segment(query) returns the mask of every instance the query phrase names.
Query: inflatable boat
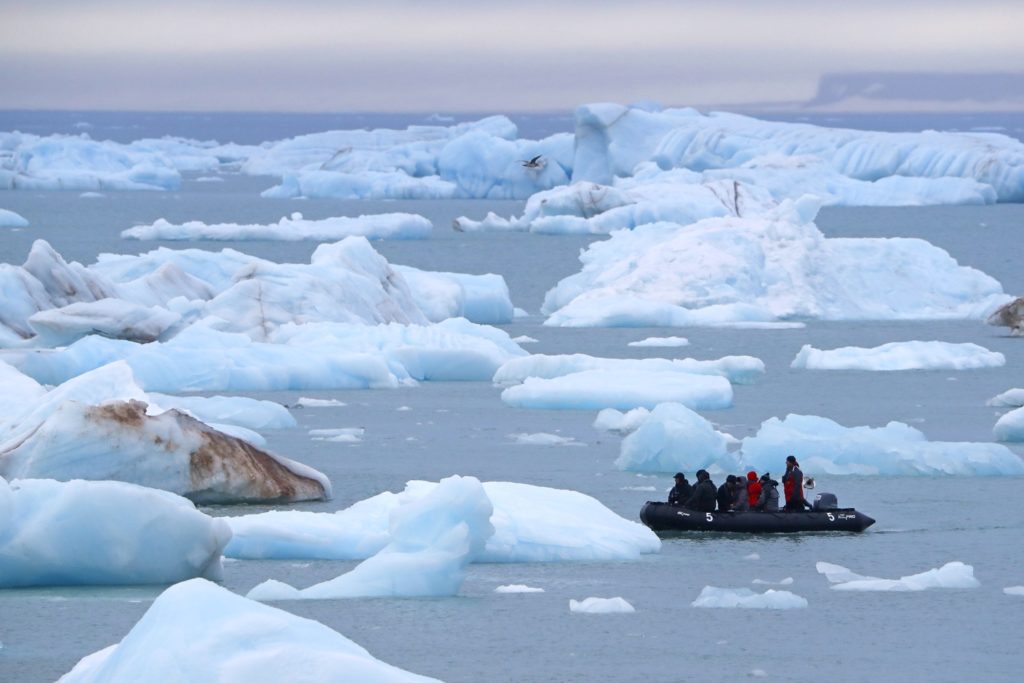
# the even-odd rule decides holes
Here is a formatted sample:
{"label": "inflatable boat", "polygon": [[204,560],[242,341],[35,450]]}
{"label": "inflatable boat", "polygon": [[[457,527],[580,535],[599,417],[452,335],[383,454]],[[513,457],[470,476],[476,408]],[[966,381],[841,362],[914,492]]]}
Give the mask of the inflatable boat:
{"label": "inflatable boat", "polygon": [[776,512],[705,512],[672,505],[667,503],[648,501],[640,511],[640,520],[653,531],[694,531],[760,533],[786,533],[832,531],[861,532],[875,523],[874,519],[852,508],[817,508],[813,510],[797,512],[780,511]]}

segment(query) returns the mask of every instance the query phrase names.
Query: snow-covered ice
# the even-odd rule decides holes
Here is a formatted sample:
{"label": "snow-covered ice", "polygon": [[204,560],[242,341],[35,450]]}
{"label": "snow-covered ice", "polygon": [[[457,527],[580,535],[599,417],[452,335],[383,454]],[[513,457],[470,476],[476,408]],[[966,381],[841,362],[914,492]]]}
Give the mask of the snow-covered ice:
{"label": "snow-covered ice", "polygon": [[833,590],[850,591],[920,591],[938,588],[976,588],[981,584],[974,576],[973,567],[958,561],[953,561],[935,569],[931,569],[921,573],[901,577],[897,579],[884,579],[856,574],[844,567],[824,562],[816,563],[817,572],[826,576]]}
{"label": "snow-covered ice", "polygon": [[705,608],[783,609],[794,609],[805,608],[809,605],[806,599],[789,591],[768,589],[763,593],[759,593],[747,588],[722,588],[711,586],[705,586],[697,598],[690,604],[694,607]]}
{"label": "snow-covered ice", "polygon": [[805,344],[791,363],[791,367],[816,370],[849,370],[894,371],[930,369],[961,370],[1004,366],[1006,361],[1002,353],[994,352],[974,343],[953,343],[937,341],[909,341],[888,343],[874,348],[844,347],[828,350],[821,350]]}
{"label": "snow-covered ice", "polygon": [[[661,544],[656,535],[643,525],[620,517],[594,498],[578,492],[507,482],[483,482],[483,488],[494,510],[491,520],[494,530],[478,559],[483,562],[536,562],[634,560],[645,554],[658,552]],[[423,497],[438,485],[431,482],[413,481],[399,494],[386,492],[362,501],[336,513],[319,513],[299,511],[277,511],[226,518],[235,534],[225,552],[226,556],[244,559],[366,559],[390,542],[388,521],[391,511]]]}
{"label": "snow-covered ice", "polygon": [[173,224],[162,218],[149,225],[138,225],[121,232],[121,238],[143,240],[267,240],[292,241],[336,241],[348,236],[358,235],[371,239],[427,239],[432,231],[432,225],[428,219],[416,214],[398,213],[367,215],[356,217],[333,217],[316,220],[303,218],[301,213],[296,212],[274,224],[241,224],[231,223],[207,224],[200,221],[191,221],[180,224]]}
{"label": "snow-covered ice", "polygon": [[474,478],[453,476],[443,480],[423,496],[392,509],[389,516],[389,542],[385,547],[347,573],[299,591],[278,581],[268,581],[253,588],[247,596],[261,600],[290,599],[326,599],[356,597],[398,597],[449,596],[457,594],[465,577],[466,566],[480,556],[494,529],[490,521],[493,509],[481,483]]}
{"label": "snow-covered ice", "polygon": [[221,553],[232,533],[225,521],[200,513],[190,501],[171,493],[114,481],[58,481],[30,479],[8,481],[0,476],[0,586],[96,585],[163,584],[200,576],[217,580],[221,577]]}
{"label": "snow-covered ice", "polygon": [[60,679],[60,683],[127,683],[131,681],[156,680],[178,683],[192,682],[245,681],[252,683],[272,683],[299,678],[306,683],[326,683],[343,680],[370,683],[440,683],[435,679],[410,673],[374,658],[364,648],[320,623],[242,597],[201,578],[174,585],[163,592],[119,643],[87,656]]}
{"label": "snow-covered ice", "polygon": [[621,597],[606,598],[594,597],[588,597],[581,601],[574,600],[570,600],[570,613],[594,614],[634,613],[637,610],[627,601]]}

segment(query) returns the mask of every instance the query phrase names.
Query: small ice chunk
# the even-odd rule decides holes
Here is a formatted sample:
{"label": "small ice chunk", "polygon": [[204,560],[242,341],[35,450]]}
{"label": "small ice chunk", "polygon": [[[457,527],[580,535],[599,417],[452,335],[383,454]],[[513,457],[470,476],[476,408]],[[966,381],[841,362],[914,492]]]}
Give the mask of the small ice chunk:
{"label": "small ice chunk", "polygon": [[495,588],[494,592],[499,593],[539,593],[544,592],[543,588],[536,587],[520,584],[510,584],[506,585],[502,585]]}
{"label": "small ice chunk", "polygon": [[348,404],[336,399],[321,399],[306,397],[300,397],[297,402],[297,405],[306,408],[331,407],[342,407]]}
{"label": "small ice chunk", "polygon": [[650,337],[637,341],[629,342],[627,346],[634,347],[679,347],[688,346],[690,342],[686,337],[670,336],[668,337]]}
{"label": "small ice chunk", "polygon": [[621,597],[607,598],[589,597],[581,601],[570,600],[570,612],[574,613],[597,614],[624,613],[631,613],[635,612],[635,608],[627,601]]}
{"label": "small ice chunk", "polygon": [[778,591],[770,589],[763,594],[759,594],[747,588],[731,589],[706,586],[692,604],[693,607],[710,608],[782,609],[790,609],[805,608],[809,605],[806,599],[788,591]]}

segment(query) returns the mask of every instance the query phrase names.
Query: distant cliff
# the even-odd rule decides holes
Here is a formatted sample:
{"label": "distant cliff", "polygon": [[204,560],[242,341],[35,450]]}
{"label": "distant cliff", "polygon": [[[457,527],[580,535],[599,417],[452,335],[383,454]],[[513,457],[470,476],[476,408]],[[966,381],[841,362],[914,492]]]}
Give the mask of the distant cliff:
{"label": "distant cliff", "polygon": [[805,103],[807,107],[830,107],[848,101],[868,101],[883,105],[890,102],[972,103],[979,105],[995,105],[1024,108],[1024,73],[938,73],[916,72],[854,72],[826,74],[821,77],[815,97]]}

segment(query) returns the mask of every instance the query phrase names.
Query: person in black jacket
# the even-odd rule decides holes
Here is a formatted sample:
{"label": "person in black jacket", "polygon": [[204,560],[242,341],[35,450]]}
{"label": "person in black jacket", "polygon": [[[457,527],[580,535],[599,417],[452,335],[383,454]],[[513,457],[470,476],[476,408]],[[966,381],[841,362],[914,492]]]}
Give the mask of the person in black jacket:
{"label": "person in black jacket", "polygon": [[683,473],[679,472],[674,475],[675,486],[670,491],[668,497],[668,504],[676,506],[683,506],[689,499],[692,494],[693,489]]}
{"label": "person in black jacket", "polygon": [[709,473],[705,470],[701,469],[696,472],[697,483],[693,488],[693,492],[689,499],[685,502],[685,507],[699,511],[712,512],[715,510],[716,497],[716,487],[710,479]]}
{"label": "person in black jacket", "polygon": [[735,475],[728,475],[726,481],[718,488],[716,498],[719,512],[724,512],[732,510],[734,506],[735,480]]}

